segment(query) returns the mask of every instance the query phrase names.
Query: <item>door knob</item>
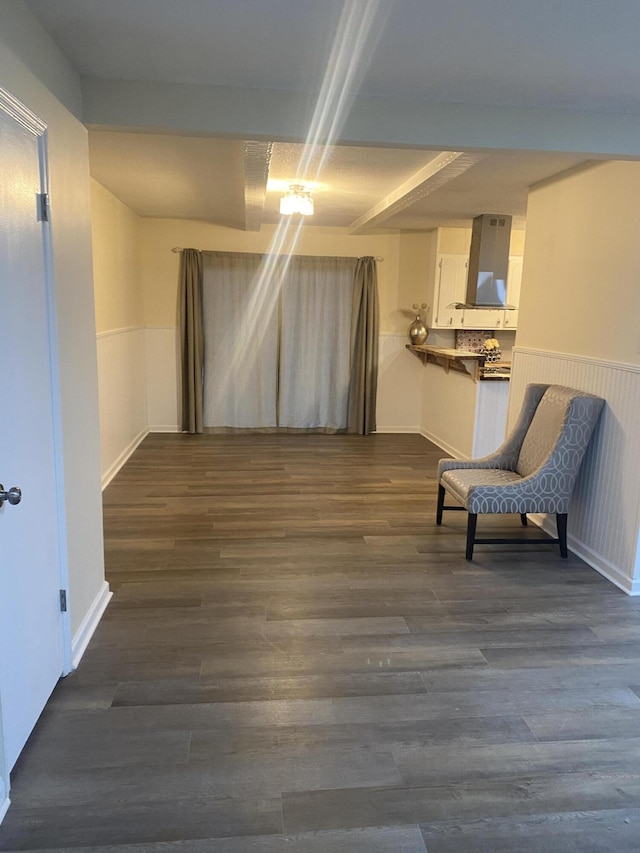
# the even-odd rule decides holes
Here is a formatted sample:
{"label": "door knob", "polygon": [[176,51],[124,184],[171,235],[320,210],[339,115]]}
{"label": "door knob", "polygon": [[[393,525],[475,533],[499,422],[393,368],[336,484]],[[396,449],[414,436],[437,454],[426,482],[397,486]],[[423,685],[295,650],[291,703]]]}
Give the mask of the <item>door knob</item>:
{"label": "door knob", "polygon": [[7,491],[5,491],[4,486],[0,483],[0,508],[6,499],[11,505],[16,505],[20,503],[22,497],[22,493],[20,487],[12,487]]}

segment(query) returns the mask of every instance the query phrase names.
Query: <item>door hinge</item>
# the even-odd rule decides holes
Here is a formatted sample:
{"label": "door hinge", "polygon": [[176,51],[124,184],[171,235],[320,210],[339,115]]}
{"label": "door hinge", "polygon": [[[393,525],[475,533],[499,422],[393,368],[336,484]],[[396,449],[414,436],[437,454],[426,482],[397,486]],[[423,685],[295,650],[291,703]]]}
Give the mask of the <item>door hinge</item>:
{"label": "door hinge", "polygon": [[67,594],[66,590],[60,589],[60,608],[61,612],[67,612]]}
{"label": "door hinge", "polygon": [[37,221],[49,221],[49,198],[47,193],[37,194]]}

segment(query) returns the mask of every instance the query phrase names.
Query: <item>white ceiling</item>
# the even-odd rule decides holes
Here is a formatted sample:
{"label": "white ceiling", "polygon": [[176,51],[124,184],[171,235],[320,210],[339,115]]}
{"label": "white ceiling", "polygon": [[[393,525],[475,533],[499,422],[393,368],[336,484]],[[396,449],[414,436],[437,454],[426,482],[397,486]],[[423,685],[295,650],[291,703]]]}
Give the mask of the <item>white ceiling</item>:
{"label": "white ceiling", "polygon": [[[640,113],[640,52],[636,45],[640,24],[639,0],[469,0],[347,0],[353,10],[370,24],[359,72],[348,85],[364,94],[395,96],[466,104]],[[81,75],[98,78],[190,83],[316,92],[326,69],[344,0],[72,0],[26,0],[29,7]],[[471,217],[482,212],[511,213],[522,226],[528,186],[582,162],[580,155],[521,152],[470,152],[429,176],[440,151],[337,146],[313,156],[327,158],[318,176],[313,161],[305,174],[317,180],[315,225],[340,225],[351,229],[392,228],[417,229],[468,223]],[[247,156],[246,141],[99,129],[89,132],[92,175],[141,215],[200,219],[238,228],[277,221],[278,185],[294,179],[302,150],[299,144],[274,141],[270,149]],[[258,200],[259,218],[248,216],[248,199]],[[258,185],[268,169],[268,191]]]}

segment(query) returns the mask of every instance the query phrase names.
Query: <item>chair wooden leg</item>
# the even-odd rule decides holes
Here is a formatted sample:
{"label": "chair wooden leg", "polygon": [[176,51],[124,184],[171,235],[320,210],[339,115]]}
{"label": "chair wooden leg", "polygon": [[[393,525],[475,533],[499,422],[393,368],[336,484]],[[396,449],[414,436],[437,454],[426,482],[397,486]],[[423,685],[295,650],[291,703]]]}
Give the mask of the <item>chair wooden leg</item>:
{"label": "chair wooden leg", "polygon": [[477,514],[469,513],[468,515],[466,549],[466,559],[471,560],[473,556],[473,552],[477,519]]}
{"label": "chair wooden leg", "polygon": [[526,526],[528,525],[528,521],[526,513],[522,513],[520,514],[521,522],[522,526]]}
{"label": "chair wooden leg", "polygon": [[438,490],[436,522],[437,525],[441,525],[442,521],[443,510],[445,495],[445,490],[443,486],[439,483]]}
{"label": "chair wooden leg", "polygon": [[562,558],[568,558],[567,539],[567,513],[557,513],[556,517],[560,554]]}

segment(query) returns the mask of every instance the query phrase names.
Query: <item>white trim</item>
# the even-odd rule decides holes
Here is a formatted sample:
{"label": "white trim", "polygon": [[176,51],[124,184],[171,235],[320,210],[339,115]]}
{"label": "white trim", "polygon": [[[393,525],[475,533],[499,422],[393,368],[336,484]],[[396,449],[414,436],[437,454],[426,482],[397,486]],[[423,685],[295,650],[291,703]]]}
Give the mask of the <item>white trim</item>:
{"label": "white trim", "polygon": [[150,431],[148,428],[144,428],[132,441],[118,457],[112,465],[102,474],[102,490],[104,490],[131,456]]}
{"label": "white trim", "polygon": [[[44,270],[46,295],[52,419],[53,431],[54,468],[56,484],[56,515],[59,589],[69,589],[69,559],[66,509],[67,505],[65,481],[65,458],[63,432],[62,399],[60,372],[60,346],[58,334],[57,311],[57,283],[55,278],[53,253],[51,216],[41,223],[44,254]],[[71,618],[70,611],[60,613],[60,625],[62,645],[62,674],[69,672],[72,664],[71,641]],[[48,146],[48,137],[46,129],[39,140],[38,147],[41,175],[41,189],[45,194],[50,194]]]}
{"label": "white trim", "polygon": [[145,325],[143,328],[146,330],[169,330],[178,331],[179,327],[178,325]]}
{"label": "white trim", "polygon": [[4,799],[0,804],[0,822],[1,824],[6,814],[11,803],[11,799],[6,795]]}
{"label": "white trim", "polygon": [[419,426],[378,426],[375,431],[375,433],[382,434],[420,434],[421,430]]}
{"label": "white trim", "polygon": [[141,326],[132,326],[128,327],[123,327],[96,333],[96,339],[99,339],[122,334],[140,331],[144,331],[145,327]]}
{"label": "white trim", "polygon": [[558,359],[564,361],[569,361],[593,365],[593,364],[613,369],[627,371],[634,373],[640,373],[640,364],[635,364],[624,362],[619,362],[606,359],[547,350],[515,346],[512,351],[514,353],[520,353],[537,356],[541,355],[545,357]]}
{"label": "white trim", "polygon": [[181,427],[177,425],[149,425],[147,432],[150,433],[182,433],[183,431]]}
{"label": "white trim", "polygon": [[436,436],[424,429],[420,429],[419,431],[422,436],[440,448],[455,459],[460,459],[465,460],[469,458],[468,456],[445,442],[439,437]]}
{"label": "white trim", "polygon": [[104,581],[100,589],[73,638],[72,643],[72,665],[73,669],[77,668],[90,640],[94,633],[105,610],[113,594],[110,590],[108,583]]}
{"label": "white trim", "polygon": [[[591,567],[623,591],[631,596],[640,595],[640,581],[634,581],[620,571],[617,567],[595,552],[575,536],[568,534],[567,541],[569,549],[583,560]],[[542,513],[529,513],[528,518],[553,538],[557,537],[557,530],[553,516]]]}

